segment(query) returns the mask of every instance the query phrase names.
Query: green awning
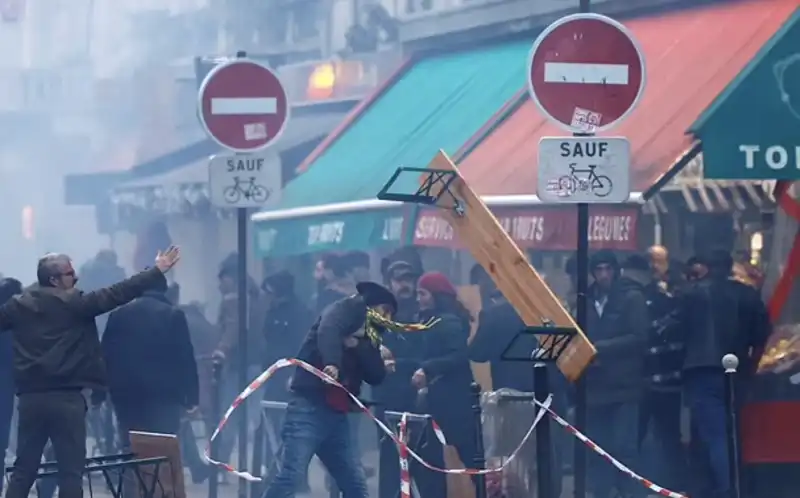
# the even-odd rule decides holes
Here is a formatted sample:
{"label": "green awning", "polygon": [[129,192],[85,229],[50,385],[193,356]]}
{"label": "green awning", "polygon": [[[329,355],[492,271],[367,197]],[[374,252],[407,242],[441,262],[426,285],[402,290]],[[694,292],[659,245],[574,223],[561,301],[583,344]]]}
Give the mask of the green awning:
{"label": "green awning", "polygon": [[[500,45],[423,59],[415,63],[402,74],[351,122],[309,166],[305,172],[285,187],[280,205],[269,212],[374,199],[377,193],[399,166],[425,167],[440,148],[453,155],[473,137],[514,94],[524,87],[527,54],[531,44],[525,42]],[[257,221],[256,230],[275,234],[276,240],[283,239],[279,232],[297,224],[312,226],[319,221],[296,218],[286,223],[277,216],[270,216],[270,221]],[[292,249],[280,249],[281,253],[326,250],[325,244],[312,246],[298,242]],[[398,191],[415,189],[417,179],[414,175],[406,175],[394,187]],[[374,211],[350,212],[346,218],[359,225],[359,215],[370,221],[376,216]],[[276,243],[272,250],[260,251],[264,254],[279,250]],[[406,243],[410,234],[404,234],[404,239],[397,243]],[[372,241],[367,237],[358,237],[362,241]]]}
{"label": "green awning", "polygon": [[688,130],[701,140],[704,165],[703,176],[709,179],[765,179],[800,180],[800,8],[798,8],[763,47],[750,63]]}
{"label": "green awning", "polygon": [[256,225],[255,234],[255,252],[261,257],[280,257],[313,252],[359,250],[404,244],[407,230],[406,224],[409,218],[410,205],[387,209],[372,209],[365,211],[337,213],[306,217],[282,219]]}

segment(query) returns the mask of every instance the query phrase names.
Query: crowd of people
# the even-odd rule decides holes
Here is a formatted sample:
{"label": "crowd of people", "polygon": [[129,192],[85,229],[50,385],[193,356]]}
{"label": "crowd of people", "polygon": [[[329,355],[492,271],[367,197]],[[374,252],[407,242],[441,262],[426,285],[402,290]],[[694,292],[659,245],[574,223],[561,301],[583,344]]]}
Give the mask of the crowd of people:
{"label": "crowd of people", "polygon": [[[0,441],[7,445],[14,394],[18,395],[19,422],[15,468],[7,496],[27,496],[48,440],[59,467],[58,486],[64,498],[82,496],[80,482],[85,449],[87,405],[102,403],[108,391],[118,422],[120,440],[125,444],[129,430],[180,434],[194,482],[203,482],[211,473],[199,455],[189,420],[201,417],[212,428],[210,381],[213,362],[223,363],[223,405],[238,395],[238,348],[248,348],[248,376],[254,377],[278,358],[297,357],[313,365],[384,410],[431,414],[464,465],[471,466],[476,450],[470,361],[491,363],[493,389],[534,390],[529,364],[501,361],[502,350],[525,326],[486,272],[476,264],[469,279],[480,291],[482,310],[474,314],[461,302],[457,288],[444,272],[426,271],[416,251],[401,249],[381,261],[379,283],[371,281],[370,256],[361,252],[323,255],[313,270],[317,288],[310,300],[297,295],[294,275],[284,270],[269,274],[260,285],[248,277],[247,344],[239,344],[236,256],[222,261],[217,274],[221,301],[214,324],[200,304],[179,305],[180,287],[161,276],[178,260],[177,250],[171,249],[157,259],[155,268],[125,279],[112,254],[104,252],[81,270],[83,292],[77,290],[78,277],[67,256],[51,254],[40,261],[37,285],[24,289],[16,279],[0,280],[0,326],[13,332],[0,335],[0,366],[7,369],[0,384]],[[699,496],[724,496],[730,487],[722,356],[734,352],[740,359],[739,389],[743,389],[770,331],[769,317],[752,277],[736,269],[729,253],[717,250],[692,258],[679,269],[661,246],[619,259],[612,251],[598,251],[590,257],[586,333],[597,349],[597,356],[586,372],[588,435],[617,458],[669,488]],[[312,456],[319,457],[346,498],[366,497],[366,478],[376,471],[372,462],[362,462],[361,421],[347,395],[301,370],[285,369],[264,387],[263,398],[288,403],[282,430],[283,449],[279,471],[266,491],[266,498],[290,497],[308,488],[306,473]],[[590,455],[588,484],[594,498],[641,496],[645,491],[598,456]],[[389,438],[379,438],[379,497],[396,497],[400,484],[397,448]],[[413,476],[422,497],[446,497],[445,475],[412,465]],[[573,387],[554,374],[551,381],[557,412],[570,413],[575,400]],[[567,436],[554,438],[556,494],[570,465]],[[566,309],[576,312],[577,266],[574,256],[565,265],[573,287],[563,298]],[[254,429],[261,419],[257,401],[235,412]],[[417,448],[432,465],[444,466],[444,456],[436,443]],[[218,458],[229,461],[235,442],[235,430],[224,430]],[[691,441],[687,448],[680,418],[684,407],[690,412]],[[105,331],[99,341],[94,318],[101,317]],[[430,427],[418,428],[423,440]]]}
{"label": "crowd of people", "polygon": [[[588,322],[584,330],[597,349],[598,355],[586,372],[588,435],[617,458],[674,490],[688,492],[695,496],[726,496],[730,488],[727,425],[722,356],[733,352],[740,360],[736,389],[744,391],[772,327],[758,288],[758,275],[735,262],[727,251],[716,250],[690,258],[684,265],[670,259],[665,248],[656,246],[644,253],[619,258],[611,251],[594,252],[589,263],[591,283],[587,296]],[[475,317],[459,302],[457,290],[444,274],[424,271],[418,258],[387,260],[381,270],[385,284],[396,300],[395,318],[404,322],[424,321],[435,316],[441,321],[421,335],[386,331],[381,343],[393,353],[393,368],[373,391],[375,400],[387,410],[429,413],[439,422],[448,441],[457,448],[463,462],[470,464],[474,455],[474,428],[470,427],[468,390],[473,378],[467,360],[491,363],[493,389],[509,388],[525,392],[534,390],[529,365],[501,360],[503,350],[525,325],[483,269],[476,265],[469,278],[481,289],[482,311]],[[358,272],[357,257],[329,255],[320,260],[317,271],[321,284],[318,310],[354,291],[348,287]],[[589,456],[589,488],[595,498],[641,496],[647,491],[594,454]],[[381,449],[381,496],[394,496],[399,485],[393,444],[385,439]],[[415,477],[423,496],[442,496],[443,479],[416,468]],[[576,399],[571,386],[552,375],[558,410],[568,414]],[[563,302],[572,313],[576,313],[577,265],[574,256],[567,261],[566,270],[573,286]],[[566,439],[556,438],[556,492],[560,489],[562,472],[568,467]],[[682,413],[689,411],[689,435],[682,426]],[[475,338],[468,339],[472,320],[479,320]]]}

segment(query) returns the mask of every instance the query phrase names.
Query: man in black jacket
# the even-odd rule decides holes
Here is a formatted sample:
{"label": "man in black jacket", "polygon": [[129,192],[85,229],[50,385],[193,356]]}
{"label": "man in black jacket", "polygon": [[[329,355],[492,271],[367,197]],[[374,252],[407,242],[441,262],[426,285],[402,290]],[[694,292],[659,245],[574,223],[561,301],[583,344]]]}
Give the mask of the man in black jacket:
{"label": "man in black jacket", "polygon": [[82,476],[86,455],[85,400],[81,391],[86,388],[103,389],[106,382],[105,368],[94,318],[132,300],[147,290],[164,283],[164,275],[179,260],[179,249],[172,247],[156,256],[155,267],[109,287],[85,294],[74,288],[78,278],[68,256],[51,253],[38,261],[37,284],[0,307],[0,330],[12,329],[14,344],[14,373],[19,402],[19,418],[17,455],[6,498],[26,498],[35,480],[44,448],[48,440],[52,441],[58,464],[59,498],[82,498]]}
{"label": "man in black jacket", "polygon": [[[294,288],[294,278],[288,271],[280,271],[266,277],[262,285],[262,290],[266,293],[268,305],[263,330],[266,351],[263,356],[263,368],[267,367],[279,359],[295,357],[300,349],[306,334],[313,321],[313,314],[296,295]],[[286,401],[289,396],[287,385],[291,374],[288,370],[277,371],[274,378],[265,386],[264,399],[275,401]]]}
{"label": "man in black jacket", "polygon": [[[352,410],[352,404],[346,392],[321,380],[305,370],[296,368],[291,384],[292,393],[285,416],[282,432],[283,450],[280,470],[264,494],[264,498],[285,498],[294,496],[298,486],[303,483],[311,458],[316,454],[326,467],[344,496],[351,498],[366,498],[368,494],[362,467],[353,448],[347,414]],[[365,329],[373,327],[368,323],[368,308],[390,318],[396,308],[396,301],[389,291],[378,284],[364,282],[357,285],[359,294],[344,298],[327,307],[306,336],[297,358],[323,370],[357,396],[363,381],[371,385],[381,384],[386,374],[386,366],[378,345]]]}
{"label": "man in black jacket", "polygon": [[[385,381],[377,388],[373,389],[373,396],[383,410],[402,412],[416,412],[417,390],[411,382],[412,375],[421,365],[421,356],[424,345],[423,337],[418,334],[404,334],[388,331],[383,338],[383,344],[394,354],[395,366],[394,371],[387,374]],[[395,314],[397,320],[407,322],[415,320],[418,310],[418,304],[416,298],[416,282],[421,273],[417,267],[404,260],[387,261],[383,270],[384,282],[397,300],[397,310]],[[396,463],[399,457],[396,444],[379,430],[378,437],[380,449],[379,462],[379,498],[395,498],[400,480],[400,470]]]}
{"label": "man in black jacket", "polygon": [[[587,389],[587,434],[604,449],[627,465],[633,465],[637,459],[639,417],[638,411],[643,389],[643,364],[647,334],[650,324],[644,286],[649,282],[649,264],[643,256],[630,256],[622,266],[621,276],[617,277],[617,259],[609,251],[600,251],[593,256],[590,266],[595,279],[589,310],[590,321],[587,333],[597,349],[597,356],[585,374]],[[593,496],[606,498],[615,487],[622,497],[632,496],[635,483],[610,465],[606,460],[592,453],[589,459]],[[604,293],[600,287],[610,280],[610,285]]]}
{"label": "man in black jacket", "polygon": [[652,454],[660,457],[648,459],[648,451],[643,451],[644,458],[652,467],[653,471],[645,470],[648,475],[652,475],[671,490],[686,490],[687,476],[686,456],[681,439],[681,372],[684,355],[683,332],[678,316],[678,297],[681,290],[680,281],[676,281],[674,269],[670,264],[666,247],[654,246],[649,249],[652,278],[645,288],[651,324],[648,335],[644,374],[645,391],[640,410],[639,445],[641,450],[646,447],[647,436],[651,435],[658,449]]}
{"label": "man in black jacket", "polygon": [[728,251],[716,250],[704,259],[709,273],[693,284],[680,299],[680,319],[684,335],[686,353],[683,365],[684,399],[691,413],[692,433],[700,438],[713,472],[714,496],[728,496],[731,484],[728,463],[728,438],[726,432],[726,409],[724,385],[724,371],[720,361],[725,354],[733,353],[740,359],[737,378],[739,390],[755,369],[753,353],[763,348],[771,329],[768,312],[757,290],[731,278],[733,261]]}
{"label": "man in black jacket", "polygon": [[129,430],[134,430],[172,434],[178,434],[182,412],[197,408],[199,401],[197,368],[185,314],[166,297],[167,286],[165,280],[161,285],[145,292],[142,296],[112,312],[109,316],[107,327],[102,344],[108,366],[109,389],[122,433],[123,440],[127,440]]}

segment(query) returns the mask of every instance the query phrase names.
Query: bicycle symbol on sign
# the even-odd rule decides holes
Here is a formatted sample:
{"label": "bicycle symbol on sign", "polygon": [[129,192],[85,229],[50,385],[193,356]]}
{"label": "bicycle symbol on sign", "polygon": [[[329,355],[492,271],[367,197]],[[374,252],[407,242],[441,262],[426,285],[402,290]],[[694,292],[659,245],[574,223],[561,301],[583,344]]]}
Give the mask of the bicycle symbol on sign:
{"label": "bicycle symbol on sign", "polygon": [[[611,178],[605,175],[597,175],[595,171],[597,165],[590,165],[586,168],[577,168],[575,163],[570,163],[570,174],[559,177],[558,182],[558,191],[570,195],[577,192],[590,192],[598,197],[606,197],[612,192],[613,184]],[[580,175],[578,174],[586,174],[586,176]]]}
{"label": "bicycle symbol on sign", "polygon": [[227,203],[232,204],[240,202],[243,198],[248,201],[251,200],[257,203],[263,203],[267,201],[270,196],[270,191],[264,187],[255,183],[256,177],[251,177],[246,181],[237,176],[233,178],[234,184],[226,188],[223,193],[224,198]]}

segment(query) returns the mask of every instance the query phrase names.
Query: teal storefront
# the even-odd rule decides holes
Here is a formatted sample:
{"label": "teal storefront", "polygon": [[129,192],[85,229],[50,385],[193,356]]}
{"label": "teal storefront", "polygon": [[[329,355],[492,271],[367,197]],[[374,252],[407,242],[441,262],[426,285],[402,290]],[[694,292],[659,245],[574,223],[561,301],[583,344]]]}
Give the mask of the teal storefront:
{"label": "teal storefront", "polygon": [[704,159],[704,174],[707,179],[800,180],[800,9],[798,9],[759,53],[753,61],[727,88],[689,130],[701,141]]}
{"label": "teal storefront", "polygon": [[[279,207],[253,215],[255,252],[262,257],[280,257],[326,251],[365,250],[410,244],[414,234],[409,224],[415,219],[416,207],[376,201],[376,194],[399,166],[425,167],[440,148],[457,158],[459,153],[493,116],[523,87],[527,53],[530,46],[528,42],[515,42],[468,51],[428,57],[410,61],[388,83],[349,115],[344,124],[323,142],[300,167],[301,174],[286,186]],[[409,191],[415,188],[417,179],[410,175],[401,179],[395,188]]]}

